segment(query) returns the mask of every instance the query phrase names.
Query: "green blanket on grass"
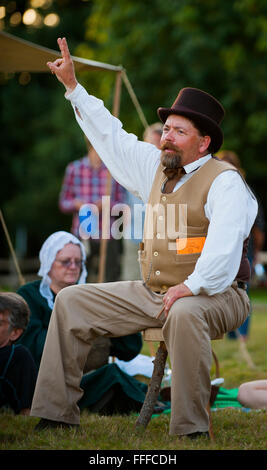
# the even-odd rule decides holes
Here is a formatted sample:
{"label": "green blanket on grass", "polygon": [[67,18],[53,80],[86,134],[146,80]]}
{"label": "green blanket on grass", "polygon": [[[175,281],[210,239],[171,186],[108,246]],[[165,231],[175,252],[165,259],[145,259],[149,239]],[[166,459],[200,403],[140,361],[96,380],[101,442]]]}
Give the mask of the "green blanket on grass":
{"label": "green blanket on grass", "polygon": [[[230,407],[235,408],[243,408],[243,407],[239,402],[237,399],[238,393],[238,388],[228,389],[221,387],[220,387],[214,403],[211,408],[212,410],[220,408],[226,408]],[[169,414],[172,410],[169,408],[165,410],[164,409],[163,414]],[[151,417],[154,417],[158,416],[160,415],[156,414]]]}
{"label": "green blanket on grass", "polygon": [[238,394],[238,388],[228,389],[221,387],[220,387],[214,403],[211,408],[211,409],[222,408],[231,407],[238,408],[242,408],[242,406],[239,402],[237,398]]}
{"label": "green blanket on grass", "polygon": [[[86,408],[90,410],[101,397],[113,387],[116,387],[116,392],[109,405],[109,415],[116,411],[120,414],[132,412],[139,412],[146,395],[147,389],[147,385],[123,372],[116,364],[109,364],[99,369],[92,373],[84,375],[80,384],[84,394],[79,403],[81,411]],[[215,401],[210,409],[226,408],[230,407],[239,408],[243,407],[237,400],[238,392],[238,388],[228,389],[220,387]],[[169,414],[171,410],[171,402],[162,402],[159,396],[159,399],[165,408],[163,414]],[[160,414],[153,414],[154,418]]]}

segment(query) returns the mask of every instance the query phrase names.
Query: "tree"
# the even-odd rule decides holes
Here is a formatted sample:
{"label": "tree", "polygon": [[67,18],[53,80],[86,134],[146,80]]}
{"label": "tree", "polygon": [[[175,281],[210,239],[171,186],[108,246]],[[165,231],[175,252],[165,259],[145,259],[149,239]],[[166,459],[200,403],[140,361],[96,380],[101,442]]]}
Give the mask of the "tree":
{"label": "tree", "polygon": [[[62,215],[58,208],[58,198],[65,168],[71,160],[82,157],[86,150],[82,134],[73,116],[73,112],[69,104],[64,98],[64,88],[49,74],[37,74],[19,73],[21,74],[0,75],[1,139],[1,167],[0,206],[3,211],[12,240],[15,245],[17,229],[22,226],[28,233],[27,255],[36,256],[44,239],[54,231],[63,229],[70,230],[71,216]],[[33,42],[53,49],[57,48],[57,36],[68,35],[70,46],[73,51],[84,37],[86,19],[90,13],[91,6],[90,2],[70,0],[61,0],[56,2],[38,2],[44,6],[33,10],[44,19],[49,13],[57,14],[60,20],[56,27],[47,27],[44,23],[27,25],[22,22],[23,15],[35,2],[22,1],[12,2],[5,2],[6,15],[2,21],[2,26],[6,31]],[[8,246],[2,236],[4,242],[0,250],[0,256],[8,256]],[[18,23],[14,24],[14,15],[16,16]]]}
{"label": "tree", "polygon": [[[179,89],[185,86],[201,88],[213,94],[222,102],[227,112],[223,125],[225,137],[224,147],[237,152],[247,175],[248,182],[255,188],[267,211],[267,191],[265,183],[267,172],[267,161],[265,155],[267,119],[266,53],[267,49],[267,8],[265,0],[145,0],[141,1],[131,0],[93,0],[89,2],[70,0],[60,0],[50,3],[49,10],[37,9],[42,16],[54,10],[60,17],[60,23],[54,28],[39,28],[22,25],[10,28],[9,23],[12,12],[7,13],[5,29],[33,41],[52,48],[56,48],[56,37],[63,35],[68,37],[71,53],[87,58],[124,66],[149,123],[158,120],[156,111],[159,106],[170,106],[175,99]],[[1,201],[13,235],[19,223],[25,224],[29,232],[31,252],[36,254],[43,239],[50,233],[60,228],[70,229],[70,218],[61,214],[57,207],[58,194],[65,166],[69,161],[80,157],[84,150],[82,136],[69,105],[64,99],[62,86],[49,76],[31,76],[31,81],[24,85],[20,85],[21,76],[16,76],[7,80],[4,76],[0,81],[1,127],[2,131],[1,166],[5,177],[0,189]],[[104,100],[111,110],[114,75],[90,72],[78,77],[89,91]],[[126,90],[123,88],[120,116],[126,130],[137,133],[142,139],[143,127]],[[22,14],[28,7],[28,1],[16,2]]]}
{"label": "tree", "polygon": [[[85,43],[78,48],[81,53],[100,60],[123,64],[138,97],[148,121],[153,123],[157,118],[156,109],[160,106],[169,106],[175,99],[180,88],[187,86],[201,88],[215,95],[224,105],[226,112],[223,128],[225,136],[224,147],[236,151],[240,157],[250,183],[256,187],[257,193],[263,200],[267,213],[267,195],[264,181],[267,174],[267,161],[265,156],[267,119],[266,55],[267,49],[267,6],[265,0],[204,0],[146,0],[140,3],[134,0],[100,1],[94,0],[91,14],[88,20],[86,40],[95,41],[96,45],[93,50]],[[124,96],[122,101],[121,118],[127,129],[137,132],[141,137],[143,129],[128,98]],[[110,87],[99,86],[100,96],[108,101],[111,86],[110,82]]]}

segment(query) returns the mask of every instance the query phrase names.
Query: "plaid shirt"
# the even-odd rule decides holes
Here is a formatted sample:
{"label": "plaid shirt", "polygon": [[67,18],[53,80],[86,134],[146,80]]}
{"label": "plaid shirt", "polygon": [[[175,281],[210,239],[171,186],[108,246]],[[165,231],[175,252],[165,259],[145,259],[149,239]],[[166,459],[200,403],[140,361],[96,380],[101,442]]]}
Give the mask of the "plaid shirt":
{"label": "plaid shirt", "polygon": [[[86,155],[84,158],[72,162],[67,166],[60,195],[59,202],[60,210],[64,213],[73,213],[73,218],[71,232],[79,238],[79,214],[75,207],[75,200],[77,199],[85,203],[95,203],[100,201],[102,197],[106,195],[107,179],[108,171],[103,162],[100,167],[96,169],[91,166],[89,159]],[[111,194],[110,204],[112,208],[113,204],[125,202],[126,193],[125,189],[112,179]],[[102,218],[100,215],[99,220],[99,231],[101,237],[102,222]]]}

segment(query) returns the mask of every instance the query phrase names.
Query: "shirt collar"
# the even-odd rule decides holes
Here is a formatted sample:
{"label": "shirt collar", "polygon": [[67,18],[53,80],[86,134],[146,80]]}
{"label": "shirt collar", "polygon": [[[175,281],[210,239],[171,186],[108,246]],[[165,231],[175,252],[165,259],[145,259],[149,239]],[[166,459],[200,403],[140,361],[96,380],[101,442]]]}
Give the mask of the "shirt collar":
{"label": "shirt collar", "polygon": [[209,154],[202,157],[195,161],[184,166],[184,169],[187,174],[192,172],[196,170],[198,168],[206,163],[212,156],[213,155]]}

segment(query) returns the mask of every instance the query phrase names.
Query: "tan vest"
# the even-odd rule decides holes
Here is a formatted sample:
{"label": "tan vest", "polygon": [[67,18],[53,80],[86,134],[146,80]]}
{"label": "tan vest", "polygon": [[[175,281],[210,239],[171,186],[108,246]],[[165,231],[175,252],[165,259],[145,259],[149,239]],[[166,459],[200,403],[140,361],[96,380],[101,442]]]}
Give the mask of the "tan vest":
{"label": "tan vest", "polygon": [[[163,185],[166,181],[162,165],[160,164],[155,176],[150,194],[145,218],[143,243],[139,252],[143,279],[148,287],[153,291],[164,293],[169,287],[183,282],[194,271],[195,265],[201,253],[210,222],[205,215],[204,207],[207,200],[207,196],[212,183],[217,176],[224,171],[237,169],[228,163],[212,158],[197,171],[177,190],[168,194],[162,192]],[[246,283],[249,279],[249,265],[246,257],[247,243],[244,248],[241,262],[243,275],[241,279]]]}

